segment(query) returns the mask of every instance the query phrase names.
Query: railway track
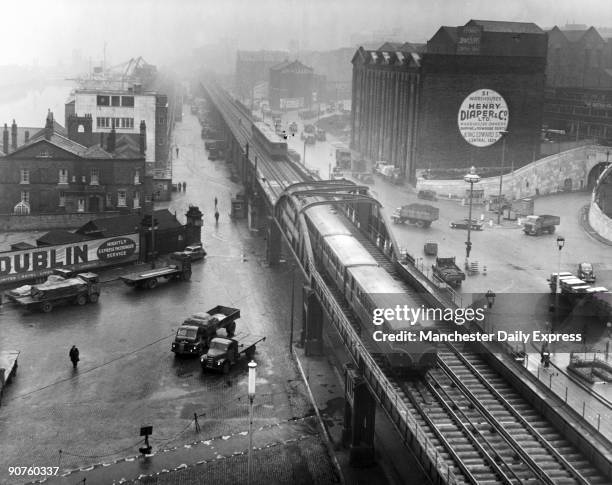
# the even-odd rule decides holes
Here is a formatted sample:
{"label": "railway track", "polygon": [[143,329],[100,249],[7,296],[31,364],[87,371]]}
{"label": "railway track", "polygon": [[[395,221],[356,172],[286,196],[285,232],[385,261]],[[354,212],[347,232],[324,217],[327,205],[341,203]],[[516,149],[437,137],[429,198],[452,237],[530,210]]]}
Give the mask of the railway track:
{"label": "railway track", "polygon": [[[363,345],[377,362],[419,425],[414,432],[425,434],[437,451],[436,459],[446,463],[454,475],[455,483],[476,484],[585,484],[602,485],[610,482],[591,463],[477,354],[465,347],[440,345],[437,364],[422,380],[399,379],[386,369],[383,361],[376,353],[376,346],[367,335],[361,335]],[[277,197],[294,179],[302,178],[293,167],[266,162],[265,156],[254,145],[249,151],[261,161],[259,169],[268,179],[275,178],[275,184],[269,187]],[[346,219],[347,226],[381,266],[399,280],[398,275],[393,265],[377,246],[370,241]],[[359,335],[362,327],[341,292],[323,270],[319,271],[333,296]],[[231,110],[238,120],[246,115],[224,97],[222,101],[225,110]],[[234,127],[248,141],[248,132],[243,121],[234,123]],[[421,296],[411,287],[408,291],[417,299]]]}
{"label": "railway track", "polygon": [[[423,383],[427,391],[428,400],[422,398],[422,393],[415,393],[414,384],[405,382],[414,396],[420,396],[421,413],[425,412],[432,416],[436,427],[444,426],[464,426],[460,435],[453,434],[448,444],[456,451],[469,470],[475,469],[478,473],[484,473],[482,466],[487,465],[490,471],[494,470],[500,483],[587,484],[605,484],[609,482],[595,467],[519,394],[477,354],[467,349],[449,345],[439,349],[438,365],[428,373]],[[479,439],[487,455],[475,445],[467,448],[465,435],[471,434]],[[499,471],[492,467],[490,457],[499,465]],[[483,483],[479,480],[472,483]]]}

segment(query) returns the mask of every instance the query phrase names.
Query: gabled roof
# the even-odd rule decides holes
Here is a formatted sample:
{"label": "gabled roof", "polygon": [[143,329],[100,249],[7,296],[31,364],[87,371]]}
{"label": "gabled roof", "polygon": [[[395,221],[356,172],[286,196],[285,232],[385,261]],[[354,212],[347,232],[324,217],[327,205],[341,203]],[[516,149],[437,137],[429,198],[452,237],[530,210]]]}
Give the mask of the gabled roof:
{"label": "gabled roof", "polygon": [[[53,129],[54,133],[57,133],[65,137],[69,136],[65,128],[61,125],[54,119],[53,122]],[[45,128],[38,128],[38,130],[35,134],[30,133],[31,138],[36,137],[44,136],[44,132]]]}
{"label": "gabled roof", "polygon": [[[128,215],[118,216],[107,218],[100,218],[91,220],[76,230],[76,233],[88,236],[105,237],[112,237],[136,232],[144,216],[139,214],[130,214]],[[158,228],[161,230],[181,227],[180,223],[172,213],[167,209],[154,210],[154,218],[158,223]]]}
{"label": "gabled roof", "polygon": [[83,154],[83,158],[94,159],[109,159],[113,158],[113,155],[102,148],[100,144],[96,144],[91,146],[87,148]]}
{"label": "gabled roof", "polygon": [[400,51],[402,46],[402,43],[398,42],[386,42],[381,46],[380,46],[378,50],[395,51]]}
{"label": "gabled roof", "polygon": [[515,33],[538,34],[544,34],[544,31],[534,23],[514,22],[502,21],[482,20],[472,19],[465,25],[477,25],[482,27],[484,31],[491,32]]}
{"label": "gabled roof", "polygon": [[271,71],[283,71],[302,72],[306,71],[313,72],[312,68],[305,65],[297,60],[293,61],[288,61],[286,60],[270,68]]}
{"label": "gabled roof", "polygon": [[69,244],[91,239],[91,238],[85,235],[80,234],[76,234],[65,230],[52,230],[38,238],[36,241],[38,246],[42,246],[62,244]]}
{"label": "gabled roof", "polygon": [[456,43],[457,42],[459,37],[458,34],[458,27],[447,26],[444,26],[440,27],[439,32],[444,32],[452,41]]}

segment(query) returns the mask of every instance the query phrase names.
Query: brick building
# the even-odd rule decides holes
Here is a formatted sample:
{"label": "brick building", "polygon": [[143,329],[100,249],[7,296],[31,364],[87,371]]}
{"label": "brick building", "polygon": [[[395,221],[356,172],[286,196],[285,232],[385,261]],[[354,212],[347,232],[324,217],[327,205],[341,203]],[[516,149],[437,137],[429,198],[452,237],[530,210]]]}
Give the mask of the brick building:
{"label": "brick building", "polygon": [[583,139],[594,139],[608,145],[612,144],[612,39],[604,39],[595,28],[583,26],[561,29],[555,26],[548,34],[547,89],[545,93],[544,126],[561,141],[575,141]]}
{"label": "brick building", "polygon": [[269,95],[270,107],[275,110],[297,108],[311,108],[313,101],[313,95],[319,87],[315,80],[314,70],[307,66],[296,60],[294,61],[285,61],[270,68]]}
{"label": "brick building", "polygon": [[53,113],[49,112],[43,129],[34,134],[22,145],[0,157],[0,213],[55,213],[119,211],[128,213],[140,211],[145,196],[145,163],[146,135],[144,131],[134,137],[118,133],[114,130],[102,138],[103,145],[95,142],[91,127],[91,118],[83,120],[83,131],[78,133],[82,142],[88,139],[93,142],[89,146],[70,139],[65,130],[58,130],[53,118]]}
{"label": "brick building", "polygon": [[353,59],[352,130],[351,147],[372,161],[383,160],[393,164],[412,181],[418,168],[464,168],[473,165],[484,167],[499,166],[502,144],[500,140],[481,147],[468,143],[460,133],[458,120],[460,108],[469,95],[480,90],[499,94],[506,103],[509,120],[507,128],[505,157],[507,165],[517,167],[528,163],[539,156],[547,46],[547,34],[534,24],[525,23],[472,20],[460,27],[441,27],[429,41],[424,52],[420,46],[402,51],[358,49]]}

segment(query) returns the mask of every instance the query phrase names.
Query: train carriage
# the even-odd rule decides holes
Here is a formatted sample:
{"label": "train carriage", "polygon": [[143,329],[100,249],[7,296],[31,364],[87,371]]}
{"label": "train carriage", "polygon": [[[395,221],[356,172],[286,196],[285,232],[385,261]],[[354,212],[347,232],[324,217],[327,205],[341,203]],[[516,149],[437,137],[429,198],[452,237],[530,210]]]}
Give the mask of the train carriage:
{"label": "train carriage", "polygon": [[273,160],[283,161],[288,159],[288,146],[286,140],[277,134],[272,127],[262,122],[254,122],[252,126],[251,142],[254,144],[268,156]]}
{"label": "train carriage", "polygon": [[416,341],[412,342],[405,341],[395,342],[376,342],[377,346],[386,359],[391,368],[402,374],[424,372],[435,364],[437,353],[437,346],[435,342],[420,341],[420,330],[433,330],[436,322],[419,319],[414,323],[406,320],[384,320],[381,325],[375,325],[373,321],[374,309],[394,309],[398,306],[402,308],[415,309],[421,308],[421,302],[419,298],[407,292],[405,288],[382,268],[360,266],[347,269],[348,280],[345,286],[345,294],[350,304],[364,325],[371,330],[372,334],[377,330],[387,335],[396,334],[406,331],[413,333],[416,337]]}

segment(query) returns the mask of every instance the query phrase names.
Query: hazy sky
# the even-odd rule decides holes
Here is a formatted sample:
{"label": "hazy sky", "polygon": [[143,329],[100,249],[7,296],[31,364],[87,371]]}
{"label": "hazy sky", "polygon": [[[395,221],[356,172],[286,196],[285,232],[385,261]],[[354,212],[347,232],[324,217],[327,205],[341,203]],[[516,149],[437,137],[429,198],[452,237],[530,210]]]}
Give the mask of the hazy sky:
{"label": "hazy sky", "polygon": [[612,0],[372,0],[26,0],[1,2],[2,17],[0,65],[15,63],[28,64],[35,60],[42,65],[54,65],[61,59],[69,63],[74,48],[80,49],[85,59],[101,60],[105,41],[109,59],[116,63],[141,55],[152,64],[163,64],[173,56],[189,53],[194,46],[215,43],[223,39],[227,45],[245,49],[287,49],[291,39],[297,40],[302,49],[320,49],[349,46],[352,32],[365,34],[371,31],[390,31],[398,27],[406,32],[405,41],[423,42],[433,35],[440,25],[462,25],[472,18],[495,20],[534,22],[543,28],[572,22],[598,26],[612,26]]}

